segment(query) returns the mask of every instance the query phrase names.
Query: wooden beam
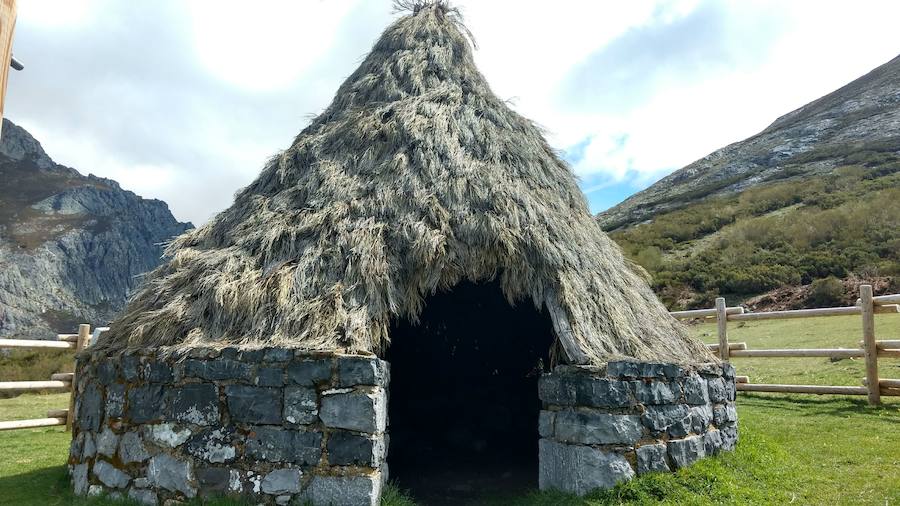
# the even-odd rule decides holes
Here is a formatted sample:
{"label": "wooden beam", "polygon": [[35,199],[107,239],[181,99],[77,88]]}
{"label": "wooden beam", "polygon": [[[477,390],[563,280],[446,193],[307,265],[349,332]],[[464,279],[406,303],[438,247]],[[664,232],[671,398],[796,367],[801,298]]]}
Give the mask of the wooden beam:
{"label": "wooden beam", "polygon": [[900,349],[886,349],[877,351],[877,356],[881,358],[900,358]]}
{"label": "wooden beam", "polygon": [[[747,346],[746,342],[729,342],[729,350],[733,351],[736,350],[746,350]],[[718,352],[719,346],[718,344],[708,344],[706,345],[711,351]]]}
{"label": "wooden beam", "polygon": [[[710,308],[708,309],[677,311],[670,312],[670,315],[676,318],[683,319],[714,317],[716,316],[716,308]],[[739,306],[735,307],[727,307],[726,311],[728,315],[737,314],[744,314],[744,308]]]}
{"label": "wooden beam", "polygon": [[0,391],[18,391],[41,390],[54,390],[59,389],[68,390],[72,384],[71,382],[58,381],[54,381],[26,381],[0,382]]}
{"label": "wooden beam", "polygon": [[735,382],[738,383],[749,383],[749,377],[747,376],[736,376],[735,378]]}
{"label": "wooden beam", "polygon": [[57,340],[61,341],[70,342],[77,342],[78,334],[58,334],[57,336]]}
{"label": "wooden beam", "polygon": [[880,394],[883,396],[900,396],[900,388],[895,388],[881,387],[880,390]]}
{"label": "wooden beam", "polygon": [[74,378],[74,373],[56,373],[51,375],[51,380],[59,381],[72,382]]}
{"label": "wooden beam", "polygon": [[[80,324],[77,342],[75,343],[76,355],[90,344],[91,332],[91,328],[89,324]],[[75,414],[75,402],[76,394],[75,373],[72,374],[72,386],[68,408],[68,415],[65,423],[66,427],[66,431],[71,431],[73,425]]]}
{"label": "wooden beam", "polygon": [[63,341],[39,340],[9,339],[0,339],[0,348],[44,348],[67,349],[74,349],[76,344]]}
{"label": "wooden beam", "polygon": [[843,386],[800,385],[772,384],[762,384],[736,383],[736,390],[741,391],[787,393],[826,394],[851,395],[867,395],[869,390],[865,387]]}
{"label": "wooden beam", "polygon": [[47,418],[66,418],[68,415],[68,409],[54,409],[47,412]]}
{"label": "wooden beam", "polygon": [[877,305],[900,304],[900,294],[891,294],[889,295],[885,295],[873,297],[873,303]]}
{"label": "wooden beam", "polygon": [[9,421],[0,422],[0,431],[9,430],[45,427],[66,425],[66,419],[61,417],[56,418],[50,417],[51,418],[36,419]]}
{"label": "wooden beam", "polygon": [[737,350],[730,352],[732,357],[742,357],[746,358],[759,357],[820,357],[843,358],[865,357],[865,351],[861,349],[852,349],[836,348],[834,349],[765,349],[743,350]]}
{"label": "wooden beam", "polygon": [[[878,350],[896,349],[900,349],[900,340],[876,340],[876,346]],[[864,340],[860,340],[858,345],[862,348],[865,344]]]}
{"label": "wooden beam", "polygon": [[717,334],[719,343],[718,351],[719,357],[724,361],[728,361],[730,349],[727,337],[727,308],[725,299],[722,296],[715,299],[716,307]]}
{"label": "wooden beam", "polygon": [[866,375],[866,379],[868,383],[868,400],[870,405],[876,405],[880,404],[880,392],[877,361],[879,354],[876,343],[874,323],[874,313],[873,290],[871,285],[859,285],[860,299],[860,306],[862,318],[862,327],[865,355]]}
{"label": "wooden beam", "polygon": [[795,310],[749,313],[730,315],[727,318],[732,321],[747,321],[777,319],[802,318],[828,316],[840,316],[860,314],[861,312],[860,308],[855,306],[845,307],[823,308]]}

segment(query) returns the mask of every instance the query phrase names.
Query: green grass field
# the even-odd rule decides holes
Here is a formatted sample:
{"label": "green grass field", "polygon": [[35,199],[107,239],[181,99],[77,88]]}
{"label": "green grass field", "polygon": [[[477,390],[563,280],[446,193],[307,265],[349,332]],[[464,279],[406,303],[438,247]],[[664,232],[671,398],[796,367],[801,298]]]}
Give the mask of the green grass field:
{"label": "green grass field", "polygon": [[[646,475],[610,490],[583,499],[561,494],[524,491],[521,496],[485,499],[483,504],[510,505],[703,504],[900,504],[900,398],[886,398],[883,407],[869,407],[864,396],[853,397],[761,394],[738,394],[740,441],[737,451],[700,462],[673,474]],[[79,500],[69,494],[64,465],[68,448],[68,435],[59,428],[0,432],[0,503],[20,505],[82,505],[111,504],[108,500]],[[728,325],[730,341],[747,341],[749,348],[855,347],[861,333],[858,316],[797,320],[781,320]],[[862,360],[796,359],[738,359],[733,360],[739,374],[749,375],[752,382],[851,385],[860,385],[864,374]],[[0,419],[43,417],[47,409],[66,407],[67,394],[29,395],[0,400]],[[875,324],[878,339],[900,339],[900,316],[879,315]],[[880,361],[881,377],[900,378],[900,358]],[[389,489],[382,504],[394,506],[413,505],[413,501],[395,489]],[[706,324],[692,328],[706,342],[715,342],[715,325]],[[208,504],[239,504],[223,500]]]}

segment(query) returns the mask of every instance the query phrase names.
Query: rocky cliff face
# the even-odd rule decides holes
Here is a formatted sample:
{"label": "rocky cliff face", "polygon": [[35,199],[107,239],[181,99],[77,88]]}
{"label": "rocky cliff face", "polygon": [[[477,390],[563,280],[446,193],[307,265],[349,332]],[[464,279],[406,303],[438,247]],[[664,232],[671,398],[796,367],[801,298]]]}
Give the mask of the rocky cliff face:
{"label": "rocky cliff face", "polygon": [[115,181],[81,174],[76,170],[54,163],[34,138],[22,128],[4,118],[0,143],[0,337],[45,338],[60,332],[72,332],[79,323],[105,324],[123,305],[128,294],[140,280],[140,275],[156,267],[161,262],[162,244],[193,226],[175,219],[164,202],[145,199],[121,189]]}
{"label": "rocky cliff face", "polygon": [[834,92],[783,116],[759,134],[721,149],[677,171],[598,216],[598,221],[605,230],[612,230],[627,227],[711,196],[730,194],[773,181],[828,173],[837,167],[858,161],[847,158],[861,152],[900,153],[900,61],[898,57]]}

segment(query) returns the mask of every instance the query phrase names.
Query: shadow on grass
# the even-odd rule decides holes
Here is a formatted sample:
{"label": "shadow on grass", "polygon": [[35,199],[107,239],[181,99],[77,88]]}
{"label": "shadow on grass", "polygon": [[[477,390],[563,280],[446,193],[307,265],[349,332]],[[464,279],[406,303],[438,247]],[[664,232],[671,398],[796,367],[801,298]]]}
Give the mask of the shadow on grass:
{"label": "shadow on grass", "polygon": [[803,417],[827,415],[847,416],[851,414],[856,417],[877,419],[900,423],[900,402],[891,402],[876,406],[870,406],[865,398],[825,396],[780,396],[751,393],[744,393],[739,396],[737,402],[738,407],[744,405],[765,408],[779,409],[785,412],[793,412]]}

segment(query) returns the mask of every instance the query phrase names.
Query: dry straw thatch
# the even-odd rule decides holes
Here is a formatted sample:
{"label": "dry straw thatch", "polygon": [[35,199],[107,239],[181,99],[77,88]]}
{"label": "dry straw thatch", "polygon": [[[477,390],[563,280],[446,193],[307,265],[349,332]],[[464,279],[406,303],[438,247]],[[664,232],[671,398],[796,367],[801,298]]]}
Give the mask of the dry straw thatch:
{"label": "dry straw thatch", "polygon": [[204,226],[177,238],[167,249],[168,262],[152,273],[94,349],[108,353],[147,348],[177,350],[197,346],[284,346],[312,351],[383,352],[389,343],[388,327],[392,318],[417,318],[428,294],[449,289],[462,280],[498,279],[510,302],[529,298],[537,307],[547,306],[569,362],[596,363],[623,357],[684,363],[715,360],[702,344],[687,336],[595,222],[570,170],[546,142],[538,128],[495,96],[474,64],[470,42],[456,12],[442,3],[417,3],[413,11],[389,26],[357,70],[341,85],[331,105],[297,136],[291,147],[268,162],[258,179],[238,194],[233,205]]}

